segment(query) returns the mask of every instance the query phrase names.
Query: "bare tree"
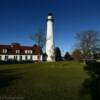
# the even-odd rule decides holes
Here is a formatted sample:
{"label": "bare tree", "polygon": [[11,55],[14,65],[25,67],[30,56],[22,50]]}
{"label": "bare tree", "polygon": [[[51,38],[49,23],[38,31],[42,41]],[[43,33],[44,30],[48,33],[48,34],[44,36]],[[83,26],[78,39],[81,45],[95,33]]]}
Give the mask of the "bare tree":
{"label": "bare tree", "polygon": [[100,44],[100,42],[98,38],[99,33],[93,30],[87,30],[89,31],[84,31],[77,33],[76,34],[76,38],[78,42],[79,47],[82,52],[84,55],[89,56],[95,52],[96,48],[98,48],[98,44]]}
{"label": "bare tree", "polygon": [[42,48],[40,49],[43,49],[45,45],[46,37],[44,32],[40,31],[34,34],[30,34],[29,36],[29,39],[34,40],[32,41],[36,42],[36,44],[40,47]]}

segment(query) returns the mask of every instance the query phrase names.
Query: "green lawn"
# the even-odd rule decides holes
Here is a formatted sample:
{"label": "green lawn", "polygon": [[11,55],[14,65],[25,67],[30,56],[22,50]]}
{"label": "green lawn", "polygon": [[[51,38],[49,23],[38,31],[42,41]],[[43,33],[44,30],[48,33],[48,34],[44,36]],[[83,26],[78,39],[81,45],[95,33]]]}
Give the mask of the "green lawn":
{"label": "green lawn", "polygon": [[[7,98],[3,100],[11,100],[8,98],[12,97],[14,99],[12,100],[89,100],[88,96],[84,97],[85,98],[81,97],[79,99],[79,91],[84,80],[87,76],[87,75],[83,69],[84,64],[76,62],[68,61],[70,62],[65,62],[47,63],[40,63],[26,64],[22,64],[4,65],[0,65],[0,98]],[[14,98],[15,96],[15,99]]]}

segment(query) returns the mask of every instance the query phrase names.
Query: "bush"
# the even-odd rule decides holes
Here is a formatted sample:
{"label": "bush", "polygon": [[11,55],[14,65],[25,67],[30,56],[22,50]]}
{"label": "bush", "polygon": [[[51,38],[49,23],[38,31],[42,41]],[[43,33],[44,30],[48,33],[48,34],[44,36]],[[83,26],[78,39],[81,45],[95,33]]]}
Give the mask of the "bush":
{"label": "bush", "polygon": [[100,100],[100,62],[92,61],[86,61],[86,67],[85,65],[84,70],[88,73],[89,77],[90,78],[85,79],[84,83],[83,84],[82,91],[81,89],[82,92],[82,96],[84,91],[84,95],[85,94],[87,94],[87,93],[91,95],[92,99],[93,100]]}
{"label": "bush", "polygon": [[69,60],[67,61],[73,60],[73,58],[70,54],[69,52],[66,52],[64,56],[64,60]]}
{"label": "bush", "polygon": [[100,77],[100,62],[92,61],[86,61],[86,66],[84,68],[89,74],[91,77],[93,76],[97,77],[98,74]]}
{"label": "bush", "polygon": [[33,63],[35,61],[29,61],[31,60],[27,61],[22,61],[12,60],[9,60],[5,61],[0,61],[0,64],[20,64],[29,63]]}

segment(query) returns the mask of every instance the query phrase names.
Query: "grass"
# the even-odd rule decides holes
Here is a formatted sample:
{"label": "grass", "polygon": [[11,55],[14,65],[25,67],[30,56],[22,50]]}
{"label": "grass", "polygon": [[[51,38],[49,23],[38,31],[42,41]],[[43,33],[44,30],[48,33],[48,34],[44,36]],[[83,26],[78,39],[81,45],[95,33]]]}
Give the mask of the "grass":
{"label": "grass", "polygon": [[70,61],[68,62],[64,62],[46,63],[40,63],[26,64],[22,64],[4,65],[0,65],[0,98],[7,98],[3,100],[11,100],[8,98],[14,98],[14,97],[16,98],[12,100],[89,100],[89,98],[88,97],[84,97],[83,99],[79,97],[79,91],[81,87],[84,80],[87,76],[83,69],[84,64],[77,62]]}

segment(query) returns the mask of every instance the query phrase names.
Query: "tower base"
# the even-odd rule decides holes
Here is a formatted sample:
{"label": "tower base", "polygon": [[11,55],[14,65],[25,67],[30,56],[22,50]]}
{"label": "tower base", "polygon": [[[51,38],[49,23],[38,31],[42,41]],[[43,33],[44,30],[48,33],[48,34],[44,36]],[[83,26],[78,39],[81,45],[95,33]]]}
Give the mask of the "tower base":
{"label": "tower base", "polygon": [[51,56],[53,57],[47,57],[47,62],[55,62],[55,56]]}

